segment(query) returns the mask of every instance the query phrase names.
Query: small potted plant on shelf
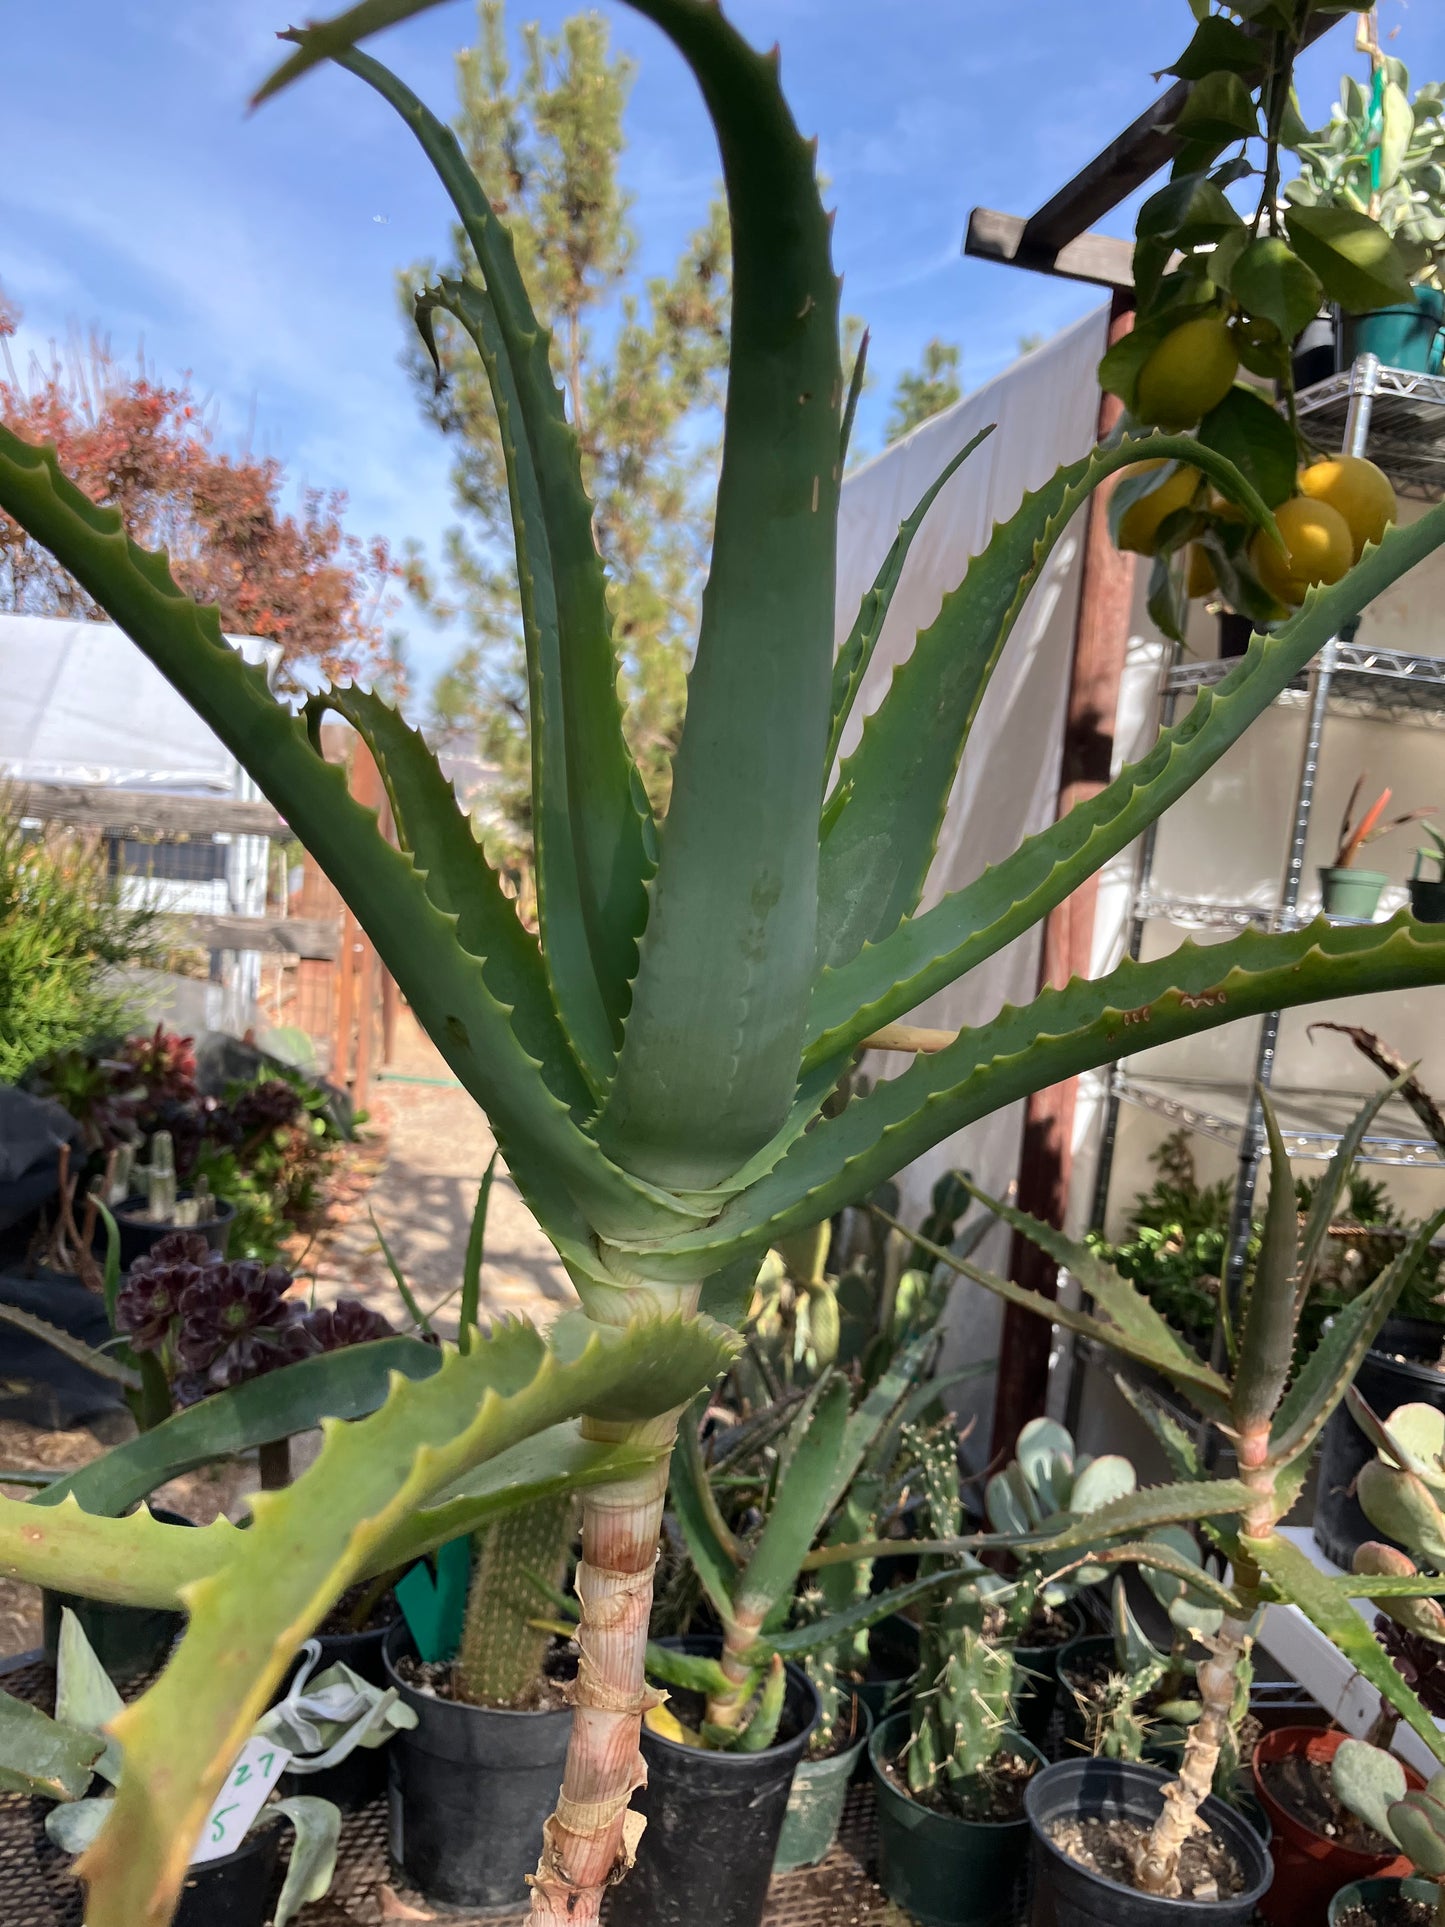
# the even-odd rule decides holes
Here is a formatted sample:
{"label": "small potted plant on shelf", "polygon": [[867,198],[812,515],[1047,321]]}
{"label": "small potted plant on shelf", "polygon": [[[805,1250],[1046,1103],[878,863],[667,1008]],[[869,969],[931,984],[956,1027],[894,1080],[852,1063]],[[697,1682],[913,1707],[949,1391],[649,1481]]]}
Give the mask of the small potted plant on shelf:
{"label": "small potted plant on shelf", "polygon": [[[1187,1727],[1200,1713],[1199,1701],[1190,1689],[1198,1658],[1196,1642],[1217,1632],[1223,1610],[1203,1600],[1183,1579],[1145,1567],[1142,1575],[1167,1613],[1172,1636],[1167,1650],[1159,1650],[1143,1630],[1129,1602],[1122,1576],[1116,1577],[1112,1594],[1113,1630],[1107,1635],[1077,1639],[1061,1657],[1059,1677],[1064,1696],[1064,1736],[1087,1753],[1104,1758],[1166,1762],[1177,1760]],[[1197,1543],[1186,1527],[1159,1527],[1151,1538],[1187,1563],[1201,1564]]]}
{"label": "small potted plant on shelf", "polygon": [[1439,213],[1440,170],[1445,163],[1445,121],[1439,84],[1422,85],[1411,101],[1408,71],[1400,60],[1382,54],[1372,29],[1366,31],[1372,69],[1368,81],[1342,76],[1340,97],[1324,127],[1308,131],[1297,120],[1284,141],[1300,161],[1301,174],[1284,188],[1289,207],[1335,210],[1370,219],[1392,239],[1411,281],[1410,300],[1343,316],[1338,362],[1308,372],[1313,380],[1371,352],[1387,365],[1412,372],[1439,373],[1445,348],[1440,272],[1445,260],[1445,221]]}
{"label": "small potted plant on shelf", "polygon": [[[1141,1763],[1099,1759],[1063,1762],[1035,1775],[1024,1798],[1035,1838],[1035,1876],[1056,1911],[1165,1920],[1182,1897],[1219,1922],[1244,1921],[1270,1890],[1271,1862],[1257,1833],[1210,1791],[1239,1742],[1258,1612],[1267,1597],[1289,1600],[1303,1611],[1445,1759],[1445,1739],[1350,1603],[1365,1580],[1329,1580],[1277,1527],[1298,1499],[1320,1433],[1422,1251],[1445,1221],[1445,1209],[1428,1221],[1390,1267],[1333,1320],[1302,1359],[1295,1354],[1298,1325],[1340,1192],[1369,1123],[1395,1086],[1368,1101],[1350,1126],[1301,1228],[1289,1163],[1272,1110],[1263,1096],[1272,1174],[1258,1260],[1239,1324],[1222,1304],[1227,1371],[1206,1364],[1128,1281],[1092,1253],[1012,1208],[994,1202],[992,1210],[1074,1273],[1094,1309],[1073,1310],[958,1260],[958,1269],[1004,1298],[1072,1328],[1163,1374],[1231,1444],[1236,1471],[1208,1476],[1194,1439],[1143,1392],[1132,1396],[1175,1468],[1178,1484],[1162,1491],[1132,1494],[1082,1521],[1080,1532],[1042,1535],[1037,1544],[1050,1552],[1072,1547],[1097,1562],[1138,1556],[1138,1547],[1100,1550],[1114,1534],[1199,1519],[1231,1563],[1228,1587],[1191,1566],[1182,1575],[1223,1612],[1196,1671],[1200,1714],[1189,1726],[1177,1775]],[[1284,1881],[1267,1914],[1284,1923],[1308,1906]],[[1428,1578],[1376,1580],[1370,1595],[1440,1587]]]}
{"label": "small potted plant on shelf", "polygon": [[1357,821],[1355,815],[1367,777],[1363,774],[1356,779],[1342,819],[1336,852],[1332,863],[1319,869],[1324,914],[1334,920],[1372,921],[1378,907],[1380,895],[1390,879],[1383,873],[1355,868],[1356,860],[1364,846],[1433,812],[1433,806],[1406,812],[1388,820],[1383,820],[1393,792],[1386,787]]}
{"label": "small potted plant on shelf", "polygon": [[[1015,1574],[999,1574],[972,1560],[922,1610],[919,1683],[909,1709],[881,1722],[868,1745],[878,1809],[880,1882],[891,1899],[928,1927],[982,1927],[1011,1917],[1014,1887],[1028,1856],[1028,1828],[1023,1809],[1024,1789],[1044,1758],[1016,1719],[1016,1697],[1025,1673],[1009,1631],[1028,1628],[1041,1605],[1051,1611],[1067,1597],[1068,1582],[1048,1575],[1049,1560],[1021,1556]],[[1021,1432],[1014,1462],[991,1483],[990,1512],[998,1542],[1080,1520],[1133,1491],[1134,1473],[1127,1460],[1113,1456],[1076,1462],[1070,1434],[1049,1420],[1038,1420]],[[953,1428],[944,1426],[918,1438],[913,1451],[933,1540],[957,1543],[966,1523]],[[923,1563],[936,1570],[949,1555],[928,1553]],[[1100,1569],[1074,1571],[1073,1583],[1090,1581]]]}
{"label": "small potted plant on shelf", "polygon": [[[1411,912],[1417,921],[1425,923],[1445,923],[1445,840],[1436,830],[1427,826],[1425,833],[1434,847],[1416,850],[1411,876],[1408,882]],[[1433,878],[1422,875],[1422,865],[1435,864],[1437,873]]]}
{"label": "small potted plant on shelf", "polygon": [[[331,1705],[324,1729],[279,1709],[262,1720],[226,1780],[186,1876],[173,1927],[264,1927],[287,1927],[302,1907],[325,1896],[332,1882],[340,1825],[339,1811],[326,1800],[305,1794],[277,1800],[275,1793],[286,1762],[304,1771],[311,1758],[336,1757],[408,1718],[391,1695],[356,1681]],[[76,1615],[65,1612],[57,1657],[55,1717],[8,1694],[0,1694],[0,1786],[55,1802],[45,1817],[44,1832],[53,1845],[74,1856],[90,1846],[110,1816],[114,1795],[90,1791],[97,1780],[118,1786],[123,1764],[122,1748],[108,1731],[123,1708],[122,1698],[88,1643]],[[295,1835],[274,1915],[269,1905],[280,1858],[284,1818]],[[254,1788],[260,1799],[253,1807],[244,1788]]]}
{"label": "small potted plant on shelf", "polygon": [[1335,1755],[1331,1772],[1336,1799],[1374,1836],[1384,1841],[1414,1873],[1380,1874],[1351,1881],[1334,1894],[1329,1907],[1329,1927],[1439,1927],[1445,1916],[1445,1770],[1423,1785],[1393,1754],[1364,1740],[1344,1739]]}

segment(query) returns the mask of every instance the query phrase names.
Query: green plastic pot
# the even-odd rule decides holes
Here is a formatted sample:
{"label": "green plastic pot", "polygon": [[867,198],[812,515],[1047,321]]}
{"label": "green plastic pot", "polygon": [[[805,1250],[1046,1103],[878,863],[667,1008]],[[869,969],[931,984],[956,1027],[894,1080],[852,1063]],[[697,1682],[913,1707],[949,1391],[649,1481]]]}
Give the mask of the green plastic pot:
{"label": "green plastic pot", "polygon": [[824,1759],[810,1760],[805,1756],[795,1769],[773,1868],[776,1874],[816,1865],[829,1851],[837,1835],[850,1780],[874,1727],[873,1717],[862,1697],[855,1694],[853,1702],[857,1736],[850,1746]]}
{"label": "green plastic pot", "polygon": [[[923,1927],[1010,1927],[1019,1917],[1018,1890],[1027,1872],[1030,1836],[1029,1823],[1022,1810],[1016,1819],[1003,1822],[973,1822],[926,1808],[898,1789],[886,1776],[882,1763],[900,1750],[909,1735],[910,1716],[900,1712],[875,1727],[867,1748],[876,1797],[878,1836],[878,1879],[886,1895]],[[1020,1734],[1010,1736],[1010,1748],[1044,1765],[1043,1754]]]}
{"label": "green plastic pot", "polygon": [[1351,1882],[1339,1889],[1330,1901],[1328,1911],[1328,1927],[1336,1927],[1342,1916],[1357,1905],[1373,1913],[1374,1904],[1391,1900],[1398,1894],[1408,1899],[1420,1901],[1434,1910],[1438,1899],[1438,1888],[1434,1882],[1418,1878],[1381,1876]]}
{"label": "green plastic pot", "polygon": [[1412,877],[1409,882],[1411,914],[1418,922],[1436,924],[1445,923],[1445,879],[1429,880],[1419,877]]}
{"label": "green plastic pot", "polygon": [[1016,1726],[1034,1746],[1042,1746],[1046,1739],[1058,1692],[1060,1662],[1063,1655],[1082,1639],[1085,1621],[1076,1605],[1068,1604],[1061,1610],[1072,1622],[1073,1631],[1067,1640],[1044,1646],[1016,1645],[1014,1655],[1017,1670],[1014,1707]]}
{"label": "green plastic pot", "polygon": [[1319,871],[1324,913],[1327,917],[1365,921],[1373,919],[1378,908],[1380,896],[1389,880],[1384,873],[1337,867],[1321,867]]}
{"label": "green plastic pot", "polygon": [[1411,372],[1437,375],[1445,364],[1445,299],[1438,288],[1421,286],[1413,289],[1413,301],[1343,318],[1344,359],[1347,364],[1363,353],[1374,353],[1384,365]]}

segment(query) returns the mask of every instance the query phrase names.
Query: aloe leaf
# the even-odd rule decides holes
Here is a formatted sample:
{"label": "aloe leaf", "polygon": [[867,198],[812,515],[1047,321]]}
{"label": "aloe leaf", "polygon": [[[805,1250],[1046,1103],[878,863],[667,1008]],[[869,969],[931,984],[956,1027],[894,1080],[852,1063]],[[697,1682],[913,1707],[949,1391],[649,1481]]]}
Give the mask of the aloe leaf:
{"label": "aloe leaf", "polygon": [[287,1927],[304,1905],[321,1899],[328,1893],[334,1876],[340,1832],[340,1812],[332,1802],[315,1796],[299,1795],[276,1801],[276,1810],[286,1816],[295,1831],[285,1877],[271,1927]]}
{"label": "aloe leaf", "polygon": [[705,1187],[731,1174],[774,1135],[792,1107],[816,947],[819,800],[823,792],[832,660],[841,380],[837,286],[811,146],[800,137],[780,89],[776,57],[752,49],[717,8],[686,0],[634,0],[635,9],[661,27],[693,69],[719,137],[729,209],[733,259],[730,369],[711,563],[651,908],[624,1043],[598,1135],[628,1169],[676,1187]]}
{"label": "aloe leaf", "polygon": [[97,1761],[105,1749],[105,1736],[52,1719],[39,1709],[0,1691],[0,1791],[67,1802],[79,1801],[89,1789]]}
{"label": "aloe leaf", "polygon": [[72,1497],[54,1505],[0,1498],[0,1574],[64,1593],[104,1599],[115,1604],[180,1609],[189,1586],[226,1568],[242,1536],[224,1517],[203,1528],[185,1528],[156,1521],[144,1507],[124,1518],[110,1519],[85,1513]]}
{"label": "aloe leaf", "polygon": [[698,1410],[694,1407],[683,1418],[671,1463],[670,1496],[691,1562],[704,1591],[726,1626],[734,1617],[733,1593],[738,1577],[739,1558],[732,1538],[718,1512],[697,1439]]}
{"label": "aloe leaf", "polygon": [[1096,1554],[1102,1543],[1124,1535],[1132,1537],[1160,1525],[1204,1519],[1225,1519],[1244,1513],[1256,1498],[1241,1480],[1219,1479],[1143,1488],[1099,1507],[1061,1527],[1020,1535],[979,1535],[957,1542],[970,1550],[1006,1546],[1022,1554],[1050,1553],[1081,1548]]}
{"label": "aloe leaf", "polygon": [[[1147,1579],[1152,1574],[1162,1574],[1183,1584],[1192,1593],[1212,1602],[1214,1607],[1237,1616],[1247,1616],[1247,1609],[1236,1595],[1195,1562],[1189,1560],[1173,1549],[1152,1539],[1092,1550],[1086,1555],[1089,1566],[1136,1564]],[[1200,1614],[1196,1612],[1191,1619],[1196,1631],[1212,1633],[1217,1629],[1217,1617],[1199,1625]],[[1160,1593],[1161,1603],[1167,1603]]]}
{"label": "aloe leaf", "polygon": [[1327,1240],[1336,1207],[1369,1127],[1384,1104],[1399,1091],[1404,1080],[1397,1078],[1370,1096],[1355,1115],[1339,1143],[1316,1189],[1299,1243],[1298,1274],[1298,1300],[1301,1308]]}
{"label": "aloe leaf", "polygon": [[110,1451],[91,1464],[54,1480],[32,1504],[53,1505],[72,1494],[86,1512],[117,1517],[163,1484],[217,1458],[236,1455],[315,1426],[324,1418],[353,1419],[375,1409],[385,1399],[393,1372],[416,1378],[431,1376],[442,1364],[438,1348],[407,1337],[381,1340],[288,1365],[247,1384],[215,1394]]}
{"label": "aloe leaf", "polygon": [[[1322,919],[1293,932],[1248,932],[1218,945],[1184,944],[1168,955],[1145,962],[1127,961],[1103,977],[1044,991],[1024,1008],[1010,1007],[895,1078],[881,1082],[835,1117],[823,1119],[745,1193],[729,1201],[708,1227],[677,1235],[648,1255],[649,1270],[658,1277],[698,1277],[716,1266],[720,1253],[770,1243],[785,1232],[808,1225],[869,1190],[936,1143],[1020,1097],[1132,1052],[1264,1012],[1328,998],[1445,982],[1445,926],[1416,924],[1403,913],[1383,924],[1357,926],[1333,925]],[[1056,1321],[1083,1330],[1060,1311],[1049,1308]]]}
{"label": "aloe leaf", "polygon": [[[574,840],[568,734],[569,706],[576,700],[565,681],[558,602],[545,516],[505,338],[489,295],[471,284],[445,280],[417,297],[414,313],[422,337],[441,372],[434,336],[434,311],[445,310],[464,327],[478,349],[491,387],[506,459],[527,670],[533,839],[539,920],[543,935],[542,960],[558,1012],[594,1092],[600,1095],[610,1075],[618,1036],[614,1014],[625,1008],[628,975],[636,968],[636,938],[645,914],[645,903],[634,903],[629,921],[635,925],[618,955],[611,956],[600,933],[596,957],[588,926],[589,897],[581,873],[581,851]],[[451,140],[415,106],[431,145]],[[454,169],[460,158],[444,147],[447,166]]]}
{"label": "aloe leaf", "polygon": [[1126,465],[1153,458],[1179,459],[1203,470],[1259,523],[1272,523],[1268,508],[1234,467],[1190,437],[1150,436],[1098,448],[1061,470],[995,529],[986,549],[970,561],[962,584],[945,598],[939,616],[919,637],[840,771],[834,808],[830,808],[819,867],[819,962],[835,967],[887,936],[916,908],[936,849],[936,841],[970,728],[1014,623],[1070,518],[1100,483]]}
{"label": "aloe leaf", "polygon": [[1445,1761],[1445,1737],[1375,1638],[1368,1624],[1328,1578],[1290,1541],[1277,1533],[1263,1539],[1245,1538],[1241,1543],[1287,1600],[1292,1601],[1401,1715],[1437,1757]]}
{"label": "aloe leaf", "polygon": [[736,1683],[728,1678],[718,1661],[704,1655],[690,1654],[649,1641],[646,1650],[645,1667],[646,1675],[667,1685],[713,1697],[731,1694],[736,1691]]}
{"label": "aloe leaf", "polygon": [[[549,1088],[578,1115],[591,1113],[596,1086],[585,1081],[558,1009],[571,1016],[560,987],[550,983],[537,940],[524,928],[431,749],[399,713],[374,693],[343,686],[312,699],[309,710],[333,709],[354,727],[376,760],[386,790],[401,847],[413,857],[430,898],[443,913],[456,918],[456,938],[469,953],[486,959],[489,988],[510,1013],[511,1026],[522,1048],[539,1063]],[[586,979],[600,1032],[601,1061],[583,1061],[590,1078],[602,1079],[611,1063],[611,1047],[589,962]]]}
{"label": "aloe leaf", "polygon": [[382,1229],[372,1207],[368,1205],[367,1215],[384,1261],[414,1328],[424,1334],[431,1334],[432,1330],[429,1319],[418,1303]]}
{"label": "aloe leaf", "polygon": [[839,650],[834,663],[831,698],[831,724],[825,766],[831,772],[844,729],[864,679],[914,539],[935,499],[964,462],[994,430],[992,423],[977,434],[945,466],[903,522],[873,582],[863,598],[849,634]]}
{"label": "aloe leaf", "polygon": [[61,1328],[21,1308],[0,1303],[0,1323],[8,1324],[45,1343],[76,1364],[133,1392],[141,1389],[141,1375],[108,1353],[95,1348]]}
{"label": "aloe leaf", "polygon": [[1142,1290],[1089,1247],[1028,1214],[989,1196],[966,1178],[968,1191],[991,1212],[1068,1270],[1093,1301],[1105,1327],[1104,1342],[1120,1348],[1125,1338],[1135,1347],[1131,1355],[1155,1365],[1177,1385],[1188,1387],[1204,1408],[1221,1410],[1229,1392],[1226,1382],[1167,1321]]}
{"label": "aloe leaf", "polygon": [[807,1423],[785,1477],[779,1483],[762,1530],[735,1588],[735,1615],[759,1624],[779,1601],[790,1597],[803,1562],[834,1501],[834,1479],[849,1417],[850,1387],[839,1377],[830,1382]]}
{"label": "aloe leaf", "polygon": [[[735,1341],[704,1321],[653,1318],[591,1336],[574,1357],[563,1358],[527,1324],[502,1322],[466,1356],[448,1351],[437,1374],[422,1382],[398,1380],[380,1410],[349,1425],[327,1422],[322,1451],[311,1467],[285,1491],[258,1493],[225,1573],[187,1586],[188,1629],[161,1680],[113,1722],[126,1762],[112,1820],[79,1869],[90,1885],[89,1927],[149,1927],[168,1919],[196,1836],[233,1759],[278,1685],[294,1648],[416,1508],[509,1446],[584,1411],[641,1416],[675,1409],[714,1375],[735,1349]],[[90,1528],[125,1523],[91,1520]]]}
{"label": "aloe leaf", "polygon": [[1197,1444],[1190,1431],[1161,1406],[1158,1401],[1117,1374],[1114,1379],[1116,1388],[1150,1430],[1160,1445],[1174,1475],[1181,1480],[1196,1481],[1201,1477],[1203,1468]]}
{"label": "aloe leaf", "polygon": [[929,996],[963,976],[1033,926],[1192,787],[1344,624],[1445,540],[1445,507],[1437,507],[1406,528],[1393,528],[1338,585],[1309,593],[1299,610],[1267,637],[1254,636],[1245,656],[1223,681],[1200,692],[1187,714],[1158,736],[1148,752],[1104,788],[971,882],[819,976],[810,1010],[806,1064],[831,1065],[861,1040],[913,1010]]}
{"label": "aloe leaf", "polygon": [[481,1182],[469,1230],[463,1265],[463,1280],[458,1319],[458,1347],[465,1354],[470,1348],[473,1334],[478,1330],[481,1276],[484,1260],[486,1221],[499,1153],[494,1150]]}
{"label": "aloe leaf", "polygon": [[396,25],[442,3],[442,0],[362,0],[326,22],[310,22],[305,29],[292,29],[284,37],[297,41],[298,51],[289,55],[265,80],[252,98],[253,107],[274,96],[310,69],[353,48],[362,39]]}
{"label": "aloe leaf", "polygon": [[55,1718],[63,1725],[96,1735],[105,1742],[95,1764],[95,1772],[114,1784],[120,1778],[121,1754],[115,1739],[106,1737],[123,1704],[121,1696],[99,1661],[75,1613],[67,1606],[62,1609],[56,1660]]}
{"label": "aloe leaf", "polygon": [[858,405],[864,387],[866,367],[871,332],[865,327],[861,336],[850,375],[847,395],[844,405],[840,436],[839,461],[840,468],[846,467],[852,432]]}
{"label": "aloe leaf", "polygon": [[[885,1618],[943,1590],[958,1590],[978,1575],[962,1564],[943,1568],[887,1591],[868,1595],[817,1620],[782,1631],[769,1630],[760,1635],[757,1649],[795,1659],[827,1648],[857,1632],[869,1629]],[[893,1541],[893,1547],[913,1549],[911,1542]]]}
{"label": "aloe leaf", "polygon": [[352,52],[333,56],[392,106],[415,136],[452,203],[481,268],[486,293],[450,283],[486,366],[502,431],[524,608],[540,893],[546,891],[545,945],[563,1019],[591,1033],[590,1005],[599,997],[613,1044],[619,1035],[647,909],[651,827],[642,786],[624,738],[604,574],[582,477],[579,444],[549,362],[550,332],[539,324],[517,265],[511,236],[469,167],[454,134],[397,78],[368,55]]}
{"label": "aloe leaf", "polygon": [[135,642],[241,762],[261,773],[258,780],[357,916],[421,1022],[459,1079],[487,1112],[513,1176],[572,1269],[592,1268],[588,1230],[657,1228],[687,1218],[681,1208],[622,1174],[580,1129],[517,1042],[505,1008],[486,986],[486,965],[457,943],[454,922],[434,906],[413,860],[379,836],[375,815],[350,796],[344,771],[314,753],[302,724],[269,694],[262,669],[248,665],[222,638],[215,608],[200,609],[177,591],[164,559],[129,544],[116,513],[97,507],[60,473],[53,451],[34,448],[0,426],[0,506],[47,548]]}
{"label": "aloe leaf", "polygon": [[1292,1171],[1272,1104],[1261,1088],[1259,1095],[1269,1152],[1270,1184],[1259,1253],[1251,1283],[1240,1340],[1231,1404],[1232,1417],[1241,1437],[1266,1431],[1288,1380],[1293,1353],[1296,1321],[1296,1272],[1298,1257],[1298,1213]]}
{"label": "aloe leaf", "polygon": [[761,1752],[772,1744],[777,1734],[785,1701],[786,1675],[783,1661],[775,1655],[763,1680],[756,1709],[744,1728],[736,1736],[732,1750],[741,1753]]}
{"label": "aloe leaf", "polygon": [[1410,1242],[1367,1289],[1337,1311],[1279,1405],[1270,1439],[1270,1462],[1288,1462],[1312,1445],[1346,1390],[1410,1276],[1414,1273],[1445,1221],[1445,1208],[1421,1226]]}

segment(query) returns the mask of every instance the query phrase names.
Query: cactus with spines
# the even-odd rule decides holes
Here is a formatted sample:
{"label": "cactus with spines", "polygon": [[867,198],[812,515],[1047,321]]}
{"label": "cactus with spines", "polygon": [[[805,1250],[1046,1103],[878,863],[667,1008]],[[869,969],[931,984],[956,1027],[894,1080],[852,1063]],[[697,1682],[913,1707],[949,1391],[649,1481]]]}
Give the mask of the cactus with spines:
{"label": "cactus with spines", "polygon": [[1339,1746],[1332,1763],[1332,1786],[1343,1804],[1409,1858],[1419,1877],[1435,1886],[1435,1927],[1445,1927],[1445,1771],[1437,1772],[1422,1789],[1410,1789],[1401,1762],[1391,1753],[1366,1741],[1347,1739]]}
{"label": "cactus with spines", "polygon": [[453,1676],[458,1696],[471,1704],[502,1708],[521,1708],[536,1694],[552,1632],[535,1624],[544,1605],[544,1590],[555,1591],[562,1581],[575,1529],[576,1505],[571,1495],[565,1494],[505,1513],[474,1539],[474,1565]]}

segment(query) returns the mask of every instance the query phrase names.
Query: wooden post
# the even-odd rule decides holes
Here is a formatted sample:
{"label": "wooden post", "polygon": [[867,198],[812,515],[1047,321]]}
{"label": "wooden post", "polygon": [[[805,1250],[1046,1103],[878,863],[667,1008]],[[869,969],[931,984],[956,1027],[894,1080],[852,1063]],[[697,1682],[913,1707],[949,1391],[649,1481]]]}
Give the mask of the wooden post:
{"label": "wooden post", "polygon": [[[1114,548],[1107,527],[1108,483],[1094,492],[1089,506],[1069,694],[1061,756],[1057,817],[1099,792],[1110,780],[1118,692],[1127,648],[1134,589],[1134,557]],[[1062,1229],[1068,1201],[1077,1079],[1035,1093],[1026,1103],[1017,1197],[1018,1208]],[[1011,1449],[1021,1425],[1044,1411],[1052,1326],[1036,1314],[1009,1305],[1004,1311],[991,1451]],[[1073,976],[1090,974],[1098,880],[1092,878],[1048,915],[1043,930],[1038,987],[1063,986]],[[1016,1282],[1052,1299],[1057,1293],[1058,1267],[1024,1237],[1013,1234],[1008,1275]],[[1108,334],[1110,346],[1132,329],[1132,296],[1114,295]],[[1111,431],[1123,409],[1119,401],[1106,393],[1101,400],[1098,427],[1100,438]]]}

